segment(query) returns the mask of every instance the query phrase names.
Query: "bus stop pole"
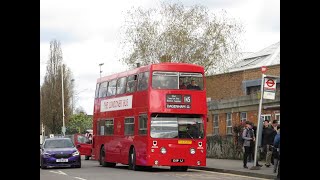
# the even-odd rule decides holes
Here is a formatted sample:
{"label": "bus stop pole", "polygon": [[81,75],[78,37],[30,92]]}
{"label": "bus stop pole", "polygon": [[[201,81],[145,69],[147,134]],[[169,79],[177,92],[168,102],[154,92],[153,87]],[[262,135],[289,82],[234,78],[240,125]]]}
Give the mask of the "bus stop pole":
{"label": "bus stop pole", "polygon": [[260,97],[259,109],[257,123],[257,129],[255,142],[255,146],[254,161],[254,165],[252,166],[256,166],[257,162],[258,147],[259,139],[259,134],[261,119],[261,114],[263,98],[264,88],[264,84],[265,74],[262,74],[261,86]]}

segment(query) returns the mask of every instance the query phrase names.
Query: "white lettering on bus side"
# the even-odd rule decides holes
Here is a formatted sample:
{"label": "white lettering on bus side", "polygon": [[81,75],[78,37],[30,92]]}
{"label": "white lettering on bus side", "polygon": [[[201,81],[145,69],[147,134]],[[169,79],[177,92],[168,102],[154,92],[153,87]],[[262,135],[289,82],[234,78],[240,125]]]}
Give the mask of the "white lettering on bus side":
{"label": "white lettering on bus side", "polygon": [[111,99],[103,100],[101,102],[101,112],[117,110],[127,109],[132,108],[132,95],[130,96],[120,97]]}
{"label": "white lettering on bus side", "polygon": [[125,106],[123,107],[128,106],[128,99],[124,99],[126,100],[123,100],[123,106]]}

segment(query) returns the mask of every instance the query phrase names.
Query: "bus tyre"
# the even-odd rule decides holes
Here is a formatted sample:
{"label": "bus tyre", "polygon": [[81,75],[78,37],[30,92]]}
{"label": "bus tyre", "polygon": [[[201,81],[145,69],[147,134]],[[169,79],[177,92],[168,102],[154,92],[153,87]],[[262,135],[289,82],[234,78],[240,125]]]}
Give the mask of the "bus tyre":
{"label": "bus tyre", "polygon": [[105,153],[106,155],[104,148],[104,147],[103,145],[100,151],[100,156],[99,161],[101,166],[102,165],[104,167],[115,167],[116,165],[116,163],[113,163],[105,162]]}
{"label": "bus tyre", "polygon": [[89,160],[90,156],[85,156],[85,160]]}
{"label": "bus tyre", "polygon": [[100,156],[99,161],[101,166],[102,165],[104,167],[108,166],[107,165],[107,163],[105,161],[105,153],[104,146],[102,146],[100,152]]}
{"label": "bus tyre", "polygon": [[132,149],[129,154],[129,169],[132,170],[137,171],[138,169],[137,165],[136,164],[136,157],[135,148],[132,148]]}

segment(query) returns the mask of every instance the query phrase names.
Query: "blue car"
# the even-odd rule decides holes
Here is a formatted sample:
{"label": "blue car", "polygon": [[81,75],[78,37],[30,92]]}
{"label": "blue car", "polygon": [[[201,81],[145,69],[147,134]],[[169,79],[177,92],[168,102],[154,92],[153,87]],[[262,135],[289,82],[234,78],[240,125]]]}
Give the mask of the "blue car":
{"label": "blue car", "polygon": [[40,145],[40,161],[41,169],[45,169],[49,167],[72,167],[81,168],[81,159],[80,152],[79,152],[70,138],[50,138],[45,140],[43,144],[44,145]]}

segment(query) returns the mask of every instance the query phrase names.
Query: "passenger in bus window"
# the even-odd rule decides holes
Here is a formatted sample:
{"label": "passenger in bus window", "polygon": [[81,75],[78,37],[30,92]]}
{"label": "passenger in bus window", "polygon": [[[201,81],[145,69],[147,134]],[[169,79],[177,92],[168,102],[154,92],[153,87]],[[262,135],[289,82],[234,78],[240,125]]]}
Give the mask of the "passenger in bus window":
{"label": "passenger in bus window", "polygon": [[195,80],[191,80],[191,85],[190,83],[187,87],[187,89],[190,89],[201,90],[199,86],[195,83]]}
{"label": "passenger in bus window", "polygon": [[156,89],[162,89],[166,86],[164,82],[164,81],[159,78],[154,78],[153,81],[153,87]]}
{"label": "passenger in bus window", "polygon": [[143,90],[147,89],[147,79],[144,78],[140,80],[139,85],[139,90]]}
{"label": "passenger in bus window", "polygon": [[179,79],[179,89],[187,89],[187,88],[183,80],[181,79]]}
{"label": "passenger in bus window", "polygon": [[178,89],[178,79],[172,79],[168,81],[167,85],[167,89]]}
{"label": "passenger in bus window", "polygon": [[157,76],[154,76],[152,80],[152,86],[154,89],[158,89],[158,88],[160,84],[159,80]]}

